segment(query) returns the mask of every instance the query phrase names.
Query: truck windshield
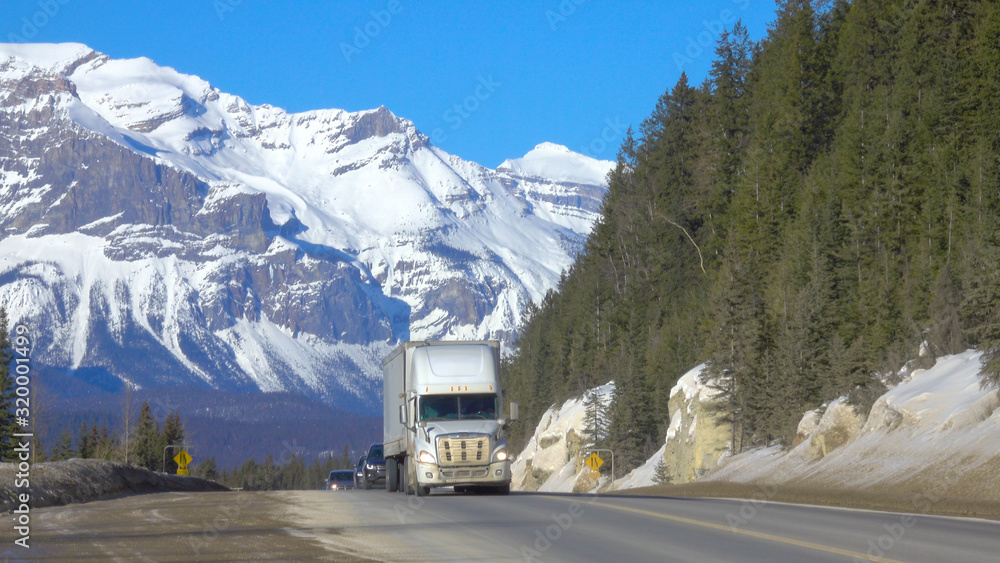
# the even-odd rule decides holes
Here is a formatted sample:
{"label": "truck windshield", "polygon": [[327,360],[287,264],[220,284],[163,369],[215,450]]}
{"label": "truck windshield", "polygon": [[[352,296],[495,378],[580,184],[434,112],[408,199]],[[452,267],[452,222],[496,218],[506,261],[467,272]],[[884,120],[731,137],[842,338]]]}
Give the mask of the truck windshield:
{"label": "truck windshield", "polygon": [[433,395],[421,397],[419,411],[421,420],[496,419],[496,395],[488,394],[469,394],[467,395]]}

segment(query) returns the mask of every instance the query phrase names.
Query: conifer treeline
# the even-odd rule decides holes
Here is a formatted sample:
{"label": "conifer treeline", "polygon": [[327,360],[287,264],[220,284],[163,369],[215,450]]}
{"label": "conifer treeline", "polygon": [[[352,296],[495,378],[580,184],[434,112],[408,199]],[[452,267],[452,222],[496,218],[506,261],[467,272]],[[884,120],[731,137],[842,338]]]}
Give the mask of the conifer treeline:
{"label": "conifer treeline", "polygon": [[124,433],[109,433],[108,426],[102,426],[99,431],[96,422],[88,426],[84,421],[75,436],[68,431],[63,432],[48,454],[36,435],[35,444],[36,456],[34,461],[61,461],[73,458],[106,460],[124,462],[151,470],[176,473],[177,466],[172,457],[180,450],[176,449],[164,449],[169,445],[184,445],[185,433],[179,413],[171,410],[163,421],[162,430],[159,422],[154,416],[147,400],[141,404],[138,422],[130,422],[130,431],[126,440]]}
{"label": "conifer treeline", "polygon": [[355,469],[355,462],[351,459],[349,448],[345,446],[340,456],[328,455],[315,458],[310,464],[302,457],[292,454],[290,458],[276,463],[272,456],[268,456],[261,464],[251,459],[231,471],[224,470],[219,473],[213,457],[207,460],[194,469],[196,475],[215,480],[232,488],[241,488],[245,490],[307,490],[324,488],[325,481],[330,472],[339,469]]}
{"label": "conifer treeline", "polygon": [[1000,221],[1000,7],[995,2],[915,0],[837,0],[816,11],[809,0],[779,1],[777,18],[760,44],[751,41],[741,24],[721,37],[709,79],[695,88],[684,76],[663,96],[637,133],[630,130],[610,177],[602,215],[577,261],[538,307],[529,309],[516,354],[504,367],[505,386],[524,411],[523,422],[512,428],[515,443],[522,446],[545,408],[612,379],[617,383],[606,440],[626,468],[644,461],[662,443],[670,389],[685,371],[706,359],[724,394],[726,419],[733,425],[733,450],[792,440],[801,413],[847,393],[862,410],[884,389],[882,380],[916,355],[923,341],[933,356],[959,352],[971,345],[987,351],[985,377],[1000,381]]}

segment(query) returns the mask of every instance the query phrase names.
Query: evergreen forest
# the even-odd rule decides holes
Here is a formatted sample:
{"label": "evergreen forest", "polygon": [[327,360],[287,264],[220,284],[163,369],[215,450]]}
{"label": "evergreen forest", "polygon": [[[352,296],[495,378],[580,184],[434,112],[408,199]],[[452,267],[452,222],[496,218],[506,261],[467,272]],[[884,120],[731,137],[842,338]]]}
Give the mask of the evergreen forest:
{"label": "evergreen forest", "polygon": [[684,74],[662,97],[637,130],[630,130],[618,153],[600,218],[577,260],[542,302],[528,311],[515,354],[504,364],[505,389],[521,406],[522,420],[510,429],[515,451],[524,445],[545,409],[613,379],[617,388],[607,412],[607,433],[595,438],[615,449],[619,467],[635,468],[660,447],[668,420],[669,391],[686,371],[705,361],[722,398],[719,408],[733,431],[732,452],[792,441],[801,414],[845,394],[858,411],[866,411],[904,365],[975,347],[983,351],[983,385],[1000,382],[1000,23],[1000,3],[985,1],[902,0],[783,0],[765,37],[756,43],[739,23],[720,37],[708,79],[692,85]]}

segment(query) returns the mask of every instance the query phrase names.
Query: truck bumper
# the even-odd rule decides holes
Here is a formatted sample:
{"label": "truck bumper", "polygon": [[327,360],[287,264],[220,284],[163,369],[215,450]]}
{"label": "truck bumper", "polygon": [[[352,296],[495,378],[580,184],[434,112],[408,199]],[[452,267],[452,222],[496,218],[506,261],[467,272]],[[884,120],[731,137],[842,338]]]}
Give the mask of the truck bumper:
{"label": "truck bumper", "polygon": [[495,486],[503,486],[511,481],[510,465],[509,461],[491,463],[489,466],[480,466],[440,467],[436,464],[430,464],[418,463],[416,468],[418,481],[421,485],[434,487],[474,485]]}

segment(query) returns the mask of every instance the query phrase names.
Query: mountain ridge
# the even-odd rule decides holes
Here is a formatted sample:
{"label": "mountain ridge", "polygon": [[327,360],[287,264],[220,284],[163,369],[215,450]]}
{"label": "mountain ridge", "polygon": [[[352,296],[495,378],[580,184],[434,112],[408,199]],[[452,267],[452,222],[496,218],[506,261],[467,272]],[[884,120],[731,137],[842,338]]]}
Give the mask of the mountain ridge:
{"label": "mountain ridge", "polygon": [[509,169],[491,170],[439,150],[411,123],[383,107],[368,111],[316,110],[293,114],[269,105],[254,106],[203,81],[143,59],[114,60],[81,44],[0,45],[0,127],[8,140],[0,152],[0,301],[15,321],[26,321],[36,330],[36,360],[45,368],[72,372],[103,371],[102,380],[148,389],[176,385],[204,385],[221,390],[289,391],[309,394],[338,409],[368,413],[379,403],[378,367],[382,356],[399,339],[496,338],[511,344],[524,307],[553,287],[582,245],[599,212],[611,164],[566,151],[560,158],[590,166],[592,183],[572,182]]}

